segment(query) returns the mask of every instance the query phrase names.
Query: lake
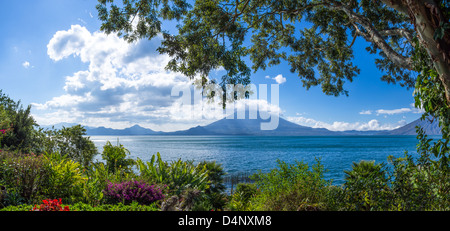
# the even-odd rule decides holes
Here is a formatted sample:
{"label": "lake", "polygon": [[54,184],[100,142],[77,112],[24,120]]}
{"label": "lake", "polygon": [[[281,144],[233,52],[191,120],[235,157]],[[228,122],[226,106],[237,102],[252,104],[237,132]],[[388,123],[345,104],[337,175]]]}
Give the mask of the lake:
{"label": "lake", "polygon": [[[325,175],[326,180],[333,179],[333,184],[343,184],[344,170],[350,170],[353,162],[358,162],[362,160],[374,160],[378,163],[387,161],[387,156],[403,157],[406,150],[412,156],[417,156],[416,150],[417,140],[415,136],[337,136],[323,137],[319,136],[309,137],[297,137],[275,136],[271,137],[261,136],[90,136],[101,154],[106,141],[110,141],[113,145],[117,144],[117,140],[129,150],[133,159],[139,158],[144,161],[149,161],[153,155],[159,152],[164,161],[170,161],[179,159],[199,161],[206,160],[221,163],[225,171],[230,174],[253,173],[258,170],[267,171],[277,166],[277,159],[290,163],[296,160],[303,161],[311,165],[316,163],[315,159],[320,158],[321,162],[328,171]],[[101,160],[101,155],[97,155],[95,160]]]}

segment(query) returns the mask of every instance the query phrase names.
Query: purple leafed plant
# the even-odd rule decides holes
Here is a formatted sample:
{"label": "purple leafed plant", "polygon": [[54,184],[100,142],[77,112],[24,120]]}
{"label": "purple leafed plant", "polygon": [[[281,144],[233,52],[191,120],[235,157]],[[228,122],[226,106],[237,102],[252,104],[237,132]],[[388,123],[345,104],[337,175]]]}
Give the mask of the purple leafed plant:
{"label": "purple leafed plant", "polygon": [[142,181],[125,181],[127,182],[115,183],[108,183],[107,187],[103,192],[106,200],[112,203],[117,203],[130,204],[135,201],[143,205],[149,205],[154,202],[160,200],[164,198],[161,189],[153,185],[149,185]]}

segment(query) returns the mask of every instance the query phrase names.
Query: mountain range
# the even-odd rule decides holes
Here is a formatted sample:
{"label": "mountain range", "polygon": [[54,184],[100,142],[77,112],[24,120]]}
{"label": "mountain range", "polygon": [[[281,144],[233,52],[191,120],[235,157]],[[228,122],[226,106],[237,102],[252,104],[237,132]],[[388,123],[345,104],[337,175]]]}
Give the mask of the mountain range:
{"label": "mountain range", "polygon": [[418,126],[422,127],[426,135],[442,135],[441,130],[438,122],[437,119],[427,118],[424,120],[418,119],[402,127],[389,131],[384,132],[380,132],[379,135],[417,135],[416,130],[416,126]]}
{"label": "mountain range", "polygon": [[[236,135],[259,136],[330,136],[353,135],[416,135],[415,127],[419,125],[423,127],[427,135],[441,135],[440,129],[437,121],[422,120],[418,119],[402,127],[393,130],[375,131],[333,131],[323,128],[313,128],[299,125],[288,121],[280,117],[278,127],[274,130],[261,130],[260,125],[269,121],[260,118],[256,119],[222,119],[205,126],[198,126],[183,131],[167,132],[154,131],[150,129],[135,125],[131,127],[123,129],[116,129],[101,127],[86,127],[86,131],[87,135]],[[72,126],[71,124],[59,124],[54,127],[56,128]]]}

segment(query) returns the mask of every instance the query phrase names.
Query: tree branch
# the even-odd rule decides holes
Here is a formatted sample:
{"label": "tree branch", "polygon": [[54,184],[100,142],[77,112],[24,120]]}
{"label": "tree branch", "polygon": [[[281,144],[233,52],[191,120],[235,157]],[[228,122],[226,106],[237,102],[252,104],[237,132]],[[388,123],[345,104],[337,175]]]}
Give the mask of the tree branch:
{"label": "tree branch", "polygon": [[[329,8],[343,11],[349,18],[353,23],[352,23],[355,28],[357,33],[361,35],[366,40],[374,44],[385,53],[388,58],[394,63],[399,66],[406,69],[411,70],[413,69],[412,61],[411,58],[403,56],[395,51],[385,40],[378,30],[363,16],[354,12],[348,8],[344,5],[336,1],[335,0],[334,4],[329,5]],[[363,32],[358,28],[358,24],[364,28],[365,32]]]}
{"label": "tree branch", "polygon": [[384,3],[388,6],[396,10],[401,13],[406,14],[404,15],[409,15],[409,10],[402,1],[403,0],[382,0],[380,1]]}
{"label": "tree branch", "polygon": [[405,29],[397,28],[391,28],[393,29],[388,29],[380,31],[379,32],[381,36],[400,36],[406,38],[410,44],[414,46],[413,39],[413,34],[412,32]]}

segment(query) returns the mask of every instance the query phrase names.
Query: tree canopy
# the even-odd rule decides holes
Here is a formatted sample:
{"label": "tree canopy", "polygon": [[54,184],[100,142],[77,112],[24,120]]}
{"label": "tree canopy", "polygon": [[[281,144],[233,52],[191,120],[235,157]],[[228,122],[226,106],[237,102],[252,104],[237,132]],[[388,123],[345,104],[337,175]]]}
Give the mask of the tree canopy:
{"label": "tree canopy", "polygon": [[[130,41],[142,38],[154,38],[159,32],[165,36],[159,51],[171,55],[172,59],[167,68],[192,77],[197,74],[207,76],[211,70],[222,67],[228,72],[221,81],[229,83],[248,83],[251,71],[242,58],[247,56],[251,57],[253,71],[279,64],[283,60],[289,62],[292,72],[297,73],[306,87],[321,85],[324,93],[331,95],[347,94],[343,83],[353,80],[360,70],[351,62],[354,57],[352,47],[357,37],[361,37],[368,41],[367,52],[380,54],[376,61],[377,67],[385,72],[381,79],[390,83],[398,83],[403,86],[414,87],[415,79],[411,74],[414,69],[414,57],[418,43],[427,50],[429,58],[439,74],[446,75],[440,78],[446,89],[446,98],[450,103],[449,84],[448,82],[450,49],[448,13],[449,4],[446,0],[434,1],[386,0],[382,1],[362,0],[347,0],[341,1],[323,0],[281,1],[274,0],[256,1],[252,0],[222,1],[208,0],[195,2],[193,6],[188,1],[178,0],[174,1],[124,0],[121,6],[117,6],[113,0],[99,0],[97,7],[100,18],[103,22],[101,29],[107,33],[118,32]],[[179,22],[177,35],[168,34],[162,26],[162,20],[174,20]],[[252,43],[248,46],[243,44],[248,35]],[[315,73],[315,67],[320,72],[319,77]],[[304,26],[305,21],[309,26]]]}
{"label": "tree canopy", "polygon": [[[99,0],[97,7],[100,19],[103,23],[100,29],[107,33],[117,33],[129,41],[145,38],[151,39],[159,34],[163,35],[162,44],[158,51],[172,56],[166,68],[170,70],[180,72],[191,78],[198,75],[202,76],[204,85],[209,74],[213,69],[222,68],[226,71],[219,84],[249,84],[251,72],[277,65],[283,61],[289,63],[291,72],[296,73],[307,89],[313,86],[320,86],[326,95],[349,95],[344,86],[346,82],[351,82],[361,71],[353,62],[355,40],[359,37],[367,41],[366,51],[371,54],[378,54],[374,64],[384,73],[380,79],[389,83],[395,83],[408,88],[415,88],[416,107],[420,107],[440,120],[441,126],[448,130],[450,114],[450,3],[446,0],[315,0],[285,1],[271,0],[242,0],[228,1],[210,0],[198,1],[174,0],[124,0],[120,2],[112,0]],[[164,27],[163,20],[177,20],[178,34],[170,34]],[[247,57],[251,59],[251,66],[243,60]]]}

